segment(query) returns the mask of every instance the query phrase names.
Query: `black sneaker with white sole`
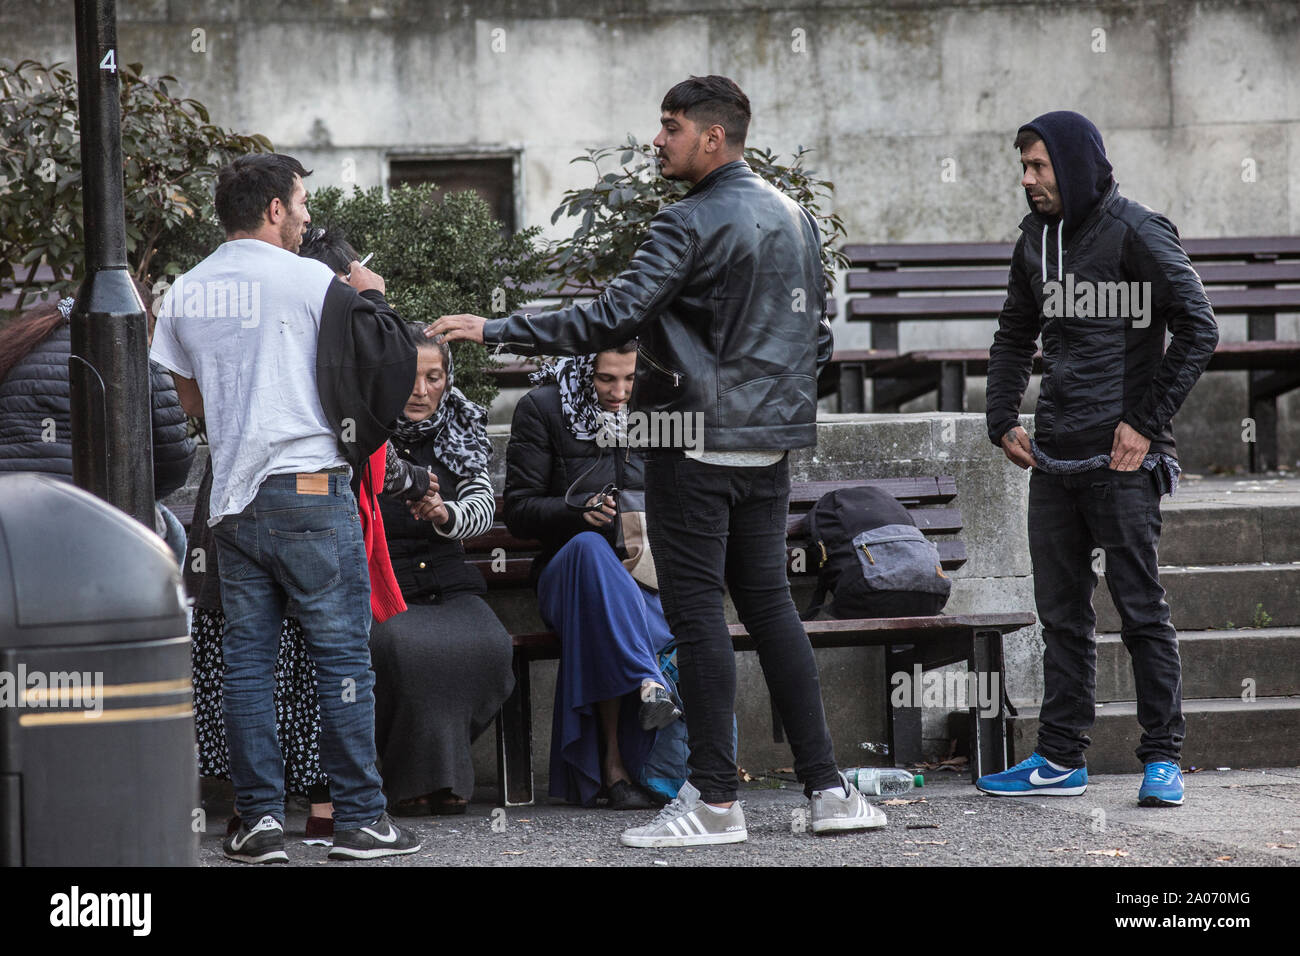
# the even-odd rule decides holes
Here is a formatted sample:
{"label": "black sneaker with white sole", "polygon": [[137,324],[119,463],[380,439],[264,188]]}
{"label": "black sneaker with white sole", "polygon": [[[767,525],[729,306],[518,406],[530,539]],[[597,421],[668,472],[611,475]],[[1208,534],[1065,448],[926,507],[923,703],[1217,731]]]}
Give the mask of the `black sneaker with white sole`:
{"label": "black sneaker with white sole", "polygon": [[263,816],[251,829],[241,823],[238,829],[228,835],[223,844],[223,849],[227,858],[240,862],[254,864],[260,863],[287,862],[288,858],[284,848],[284,827],[269,814]]}
{"label": "black sneaker with white sole", "polygon": [[423,846],[412,834],[396,826],[385,811],[373,824],[351,829],[336,829],[333,838],[333,844],[328,853],[328,858],[334,860],[361,860],[415,853]]}

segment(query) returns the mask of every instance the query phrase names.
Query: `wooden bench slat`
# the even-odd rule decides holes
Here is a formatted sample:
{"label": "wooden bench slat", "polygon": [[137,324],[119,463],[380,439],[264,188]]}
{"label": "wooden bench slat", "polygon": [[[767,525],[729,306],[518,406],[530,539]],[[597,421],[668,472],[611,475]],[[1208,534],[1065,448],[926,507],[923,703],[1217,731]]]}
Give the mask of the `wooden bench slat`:
{"label": "wooden bench slat", "polygon": [[[926,265],[973,264],[1008,265],[1014,248],[1014,243],[971,242],[959,243],[846,244],[842,249],[852,268],[890,264]],[[1300,256],[1300,237],[1295,236],[1182,239],[1182,243],[1191,260],[1235,259],[1253,261]]]}
{"label": "wooden bench slat", "polygon": [[[906,291],[1006,291],[1009,270],[1005,267],[973,268],[890,269],[877,271],[850,271],[845,278],[848,292],[884,293]],[[1206,287],[1235,285],[1266,286],[1300,282],[1300,261],[1278,261],[1227,263],[1207,263],[1196,266],[1196,271]]]}
{"label": "wooden bench slat", "polygon": [[[1034,624],[1034,615],[1024,612],[1001,614],[973,614],[851,620],[818,620],[803,623],[811,644],[817,648],[857,646],[876,644],[918,643],[946,636],[959,635],[975,629],[1009,633]],[[533,660],[559,655],[560,638],[553,632],[545,631],[512,635],[513,646]],[[752,641],[743,624],[733,624],[728,629],[737,650],[752,650]],[[906,638],[899,638],[900,633],[907,634]]]}
{"label": "wooden bench slat", "polygon": [[[876,296],[855,298],[850,301],[848,319],[852,321],[939,320],[965,318],[996,319],[1005,301],[1005,294],[983,295],[917,296]],[[1271,313],[1279,311],[1300,311],[1300,289],[1282,288],[1212,289],[1206,291],[1212,307],[1218,313]]]}
{"label": "wooden bench slat", "polygon": [[[479,570],[491,586],[528,584],[533,555],[505,558],[505,568],[501,569],[501,561],[480,557],[468,557],[466,562]],[[946,570],[958,570],[967,562],[968,556],[964,542],[957,540],[941,540],[934,542],[939,553],[942,567]],[[815,559],[805,554],[805,570],[801,572],[789,571],[795,555],[793,547],[788,547],[786,562],[788,571],[792,574],[814,575],[817,570]]]}

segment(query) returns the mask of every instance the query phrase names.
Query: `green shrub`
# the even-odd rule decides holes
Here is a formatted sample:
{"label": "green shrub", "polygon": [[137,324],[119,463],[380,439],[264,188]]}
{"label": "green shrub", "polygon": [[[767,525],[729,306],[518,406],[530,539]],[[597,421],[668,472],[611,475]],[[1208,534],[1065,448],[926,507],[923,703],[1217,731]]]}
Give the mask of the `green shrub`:
{"label": "green shrub", "polygon": [[[0,285],[15,287],[20,292],[15,314],[38,301],[74,293],[85,273],[79,115],[75,77],[61,65],[24,60],[15,64],[0,61],[0,122],[5,148],[0,150]],[[206,108],[197,100],[173,96],[167,84],[177,82],[173,76],[147,77],[139,63],[119,65],[125,216],[127,253],[137,279],[185,270],[223,239],[212,217],[212,192],[216,171],[237,155],[273,149],[265,136],[243,136],[211,124]],[[55,274],[49,285],[37,285],[34,275],[43,260]]]}
{"label": "green shrub", "polygon": [[[582,217],[573,235],[556,246],[554,263],[557,289],[569,286],[602,285],[624,270],[644,238],[650,221],[664,207],[682,198],[691,187],[684,182],[664,179],[658,172],[654,147],[629,135],[625,144],[590,149],[570,163],[591,163],[598,178],[593,186],[566,192],[552,217],[552,225],[565,215]],[[834,191],[834,183],[820,179],[803,164],[810,150],[800,146],[789,165],[782,165],[770,150],[748,147],[743,156],[756,173],[807,209],[818,220],[828,292],[832,287],[836,270],[847,266],[847,260],[838,249],[846,233],[839,216],[822,210]],[[616,154],[618,169],[601,173],[602,163],[607,165]]]}
{"label": "green shrub", "polygon": [[[482,315],[508,314],[528,301],[527,288],[546,276],[546,250],[536,242],[541,229],[535,226],[505,238],[487,203],[473,191],[451,193],[438,200],[433,183],[397,186],[386,201],[379,186],[347,197],[335,186],[313,193],[308,202],[313,227],[341,227],[359,255],[375,254],[367,265],[384,277],[390,304],[407,321],[432,322],[442,314],[471,313]],[[487,406],[499,391],[486,371],[493,363],[483,345],[461,342],[452,345],[457,385],[472,400]]]}

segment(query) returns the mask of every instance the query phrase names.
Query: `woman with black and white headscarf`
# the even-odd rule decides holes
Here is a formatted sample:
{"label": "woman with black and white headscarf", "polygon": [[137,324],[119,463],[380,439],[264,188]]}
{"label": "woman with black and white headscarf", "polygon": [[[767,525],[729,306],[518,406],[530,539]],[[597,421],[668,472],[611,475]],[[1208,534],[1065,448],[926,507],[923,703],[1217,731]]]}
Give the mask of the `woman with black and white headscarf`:
{"label": "woman with black and white headscarf", "polygon": [[[642,458],[638,448],[612,447],[636,375],[636,343],[609,351],[562,359],[533,375],[534,388],[516,405],[507,453],[505,512],[507,527],[516,537],[541,541],[542,548],[531,569],[542,618],[560,635],[562,648],[555,697],[550,769],[550,796],[592,807],[603,789],[613,809],[645,809],[665,803],[670,784],[659,790],[654,775],[642,773],[660,730],[681,715],[660,671],[660,654],[668,655],[672,639],[656,592],[638,583],[620,561],[616,546],[621,493],[644,489]],[[617,486],[620,494],[601,495],[608,486]]]}
{"label": "woman with black and white headscarf", "polygon": [[466,562],[462,541],[490,530],[496,506],[488,469],[490,449],[486,431],[486,412],[454,386],[454,369],[449,348],[424,337],[417,328],[417,379],[390,444],[396,457],[429,471],[429,495],[410,507],[380,498],[391,562],[408,610],[372,627],[371,648],[376,681],[376,736],[385,788],[394,815],[463,813],[474,783],[470,744],[487,728],[513,688],[511,637],[481,596],[487,589],[479,571]]}

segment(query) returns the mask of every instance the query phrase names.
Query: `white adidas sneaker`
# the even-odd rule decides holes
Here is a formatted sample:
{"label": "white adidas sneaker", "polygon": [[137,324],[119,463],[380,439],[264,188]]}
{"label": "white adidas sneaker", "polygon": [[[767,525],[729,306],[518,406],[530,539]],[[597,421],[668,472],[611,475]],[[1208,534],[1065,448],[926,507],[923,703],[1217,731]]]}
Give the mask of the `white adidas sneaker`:
{"label": "white adidas sneaker", "polygon": [[740,800],[735,801],[725,813],[717,813],[707,807],[700,799],[700,792],[687,781],[672,801],[664,807],[651,823],[624,831],[619,840],[624,846],[646,848],[738,843],[747,840],[747,832]]}
{"label": "white adidas sneaker", "polygon": [[811,831],[816,834],[884,827],[887,823],[885,813],[865,799],[857,788],[851,784],[841,772],[840,779],[847,796],[842,796],[833,789],[814,791],[811,801]]}

